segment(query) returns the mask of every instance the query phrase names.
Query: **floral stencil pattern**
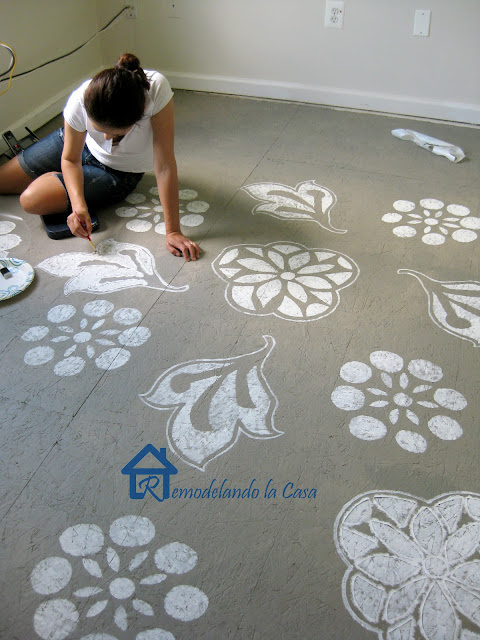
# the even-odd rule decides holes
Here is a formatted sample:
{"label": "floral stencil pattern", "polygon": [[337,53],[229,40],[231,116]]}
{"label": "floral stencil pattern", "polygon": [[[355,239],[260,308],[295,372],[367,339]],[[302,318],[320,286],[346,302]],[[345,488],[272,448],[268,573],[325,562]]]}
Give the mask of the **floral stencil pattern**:
{"label": "floral stencil pattern", "polygon": [[[146,195],[140,192],[134,192],[128,195],[125,199],[129,206],[123,206],[116,209],[116,214],[120,217],[129,219],[125,227],[132,231],[140,233],[149,231],[153,228],[157,234],[165,235],[165,223],[163,219],[163,209],[158,198],[158,187],[152,187]],[[207,212],[210,206],[207,202],[197,199],[198,193],[191,189],[184,189],[179,191],[180,209],[180,221],[183,226],[194,227],[201,225],[205,220],[203,214]]]}
{"label": "floral stencil pattern", "polygon": [[345,506],[337,517],[334,534],[337,550],[348,568],[343,580],[342,589],[344,603],[350,614],[365,628],[377,632],[379,640],[477,640],[480,636],[480,495],[468,493],[444,494],[430,501],[425,501],[408,494],[388,491],[361,494]]}
{"label": "floral stencil pattern", "polygon": [[444,374],[440,367],[427,360],[418,359],[410,361],[406,367],[403,358],[395,353],[384,351],[377,351],[370,354],[370,365],[357,361],[348,362],[341,367],[340,376],[347,384],[337,386],[331,394],[332,401],[339,409],[357,413],[349,422],[350,433],[360,439],[369,441],[383,438],[392,427],[396,429],[395,439],[401,448],[412,453],[424,453],[427,448],[427,439],[414,429],[421,429],[426,421],[429,431],[439,438],[448,441],[458,439],[463,433],[462,427],[452,416],[457,414],[467,406],[467,402],[463,395],[454,389],[438,386]]}
{"label": "floral stencil pattern", "polygon": [[[74,306],[65,304],[54,307],[47,313],[47,319],[54,326],[35,326],[28,329],[21,337],[25,342],[37,342],[47,339],[49,344],[45,346],[37,346],[27,351],[24,357],[25,364],[32,366],[39,366],[51,361],[55,356],[54,346],[60,345],[63,352],[62,357],[54,366],[54,373],[59,376],[75,376],[84,369],[87,360],[93,360],[98,368],[108,370],[119,368],[128,362],[131,355],[129,348],[141,346],[151,337],[149,328],[137,326],[142,318],[141,312],[133,308],[121,308],[114,311],[114,304],[106,300],[97,300],[84,305],[82,319],[74,318],[78,312]],[[50,337],[52,327],[57,335]],[[116,328],[106,328],[113,324]],[[111,321],[107,324],[107,317]]]}
{"label": "floral stencil pattern", "polygon": [[416,271],[401,268],[397,273],[411,275],[419,281],[428,296],[429,312],[430,317],[435,324],[452,335],[469,341],[476,347],[480,346],[480,281],[442,281],[436,280]]}
{"label": "floral stencil pattern", "polygon": [[[265,361],[275,346],[275,340],[270,336],[264,336],[265,346],[255,352],[229,358],[191,361],[175,365],[162,374],[147,393],[140,396],[146,404],[157,410],[166,410],[171,412],[167,427],[169,447],[186,463],[202,471],[210,461],[228,451],[237,441],[241,433],[253,439],[269,439],[277,437],[283,433],[274,428],[274,416],[278,402],[263,374]],[[240,397],[241,389],[248,392],[248,396]],[[263,353],[263,359],[259,365],[259,359]]]}
{"label": "floral stencil pattern", "polygon": [[239,245],[227,248],[212,262],[212,268],[221,279],[228,283],[226,294],[227,301],[233,308],[251,315],[273,315],[291,321],[308,321],[315,320],[330,314],[336,309],[340,300],[339,291],[355,282],[359,274],[359,268],[351,258],[338,252],[327,249],[309,249],[300,244],[288,242],[276,242],[266,245]]}
{"label": "floral stencil pattern", "polygon": [[393,203],[394,212],[385,214],[381,219],[385,222],[397,225],[393,228],[393,232],[397,237],[404,238],[414,237],[418,234],[422,234],[422,241],[426,244],[435,246],[444,244],[450,233],[452,239],[461,243],[468,243],[474,241],[478,235],[476,231],[480,229],[480,218],[470,215],[470,209],[463,205],[451,204],[446,207],[446,215],[443,210],[446,205],[441,201],[436,199],[428,198],[419,201],[420,208],[416,209],[415,203],[405,200],[399,200]]}
{"label": "floral stencil pattern", "polygon": [[15,233],[11,233],[16,229],[16,225],[13,221],[0,219],[0,257],[5,257],[8,255],[8,251],[13,248],[20,244],[21,240],[22,240],[20,236]]}
{"label": "floral stencil pattern", "polygon": [[[142,626],[158,616],[155,609],[160,598],[155,586],[168,579],[168,575],[182,575],[194,569],[198,560],[196,552],[190,547],[179,542],[174,542],[154,550],[150,548],[156,533],[154,525],[148,518],[130,515],[116,519],[111,525],[107,537],[97,524],[79,524],[66,529],[59,538],[60,546],[65,555],[46,558],[38,563],[31,572],[30,579],[33,590],[41,596],[58,596],[40,603],[35,612],[33,622],[36,633],[44,640],[63,640],[70,637],[80,624],[75,637],[82,633],[80,629],[95,617],[100,631],[113,625],[122,632],[130,631],[129,637],[139,640],[176,640],[172,634],[159,628],[135,632],[134,627],[138,620]],[[187,585],[177,585],[168,591],[163,601],[163,610],[174,619],[185,622],[197,619],[204,614],[209,604],[208,597],[200,589]],[[111,639],[111,635],[101,633],[81,636],[81,640]],[[152,600],[151,605],[144,597]]]}
{"label": "floral stencil pattern", "polygon": [[261,213],[283,220],[313,221],[325,229],[335,233],[346,233],[346,231],[337,229],[331,225],[331,211],[337,201],[336,195],[325,187],[316,184],[312,179],[298,184],[295,188],[276,183],[258,183],[241,188],[247,193],[262,203],[253,208],[252,214]]}

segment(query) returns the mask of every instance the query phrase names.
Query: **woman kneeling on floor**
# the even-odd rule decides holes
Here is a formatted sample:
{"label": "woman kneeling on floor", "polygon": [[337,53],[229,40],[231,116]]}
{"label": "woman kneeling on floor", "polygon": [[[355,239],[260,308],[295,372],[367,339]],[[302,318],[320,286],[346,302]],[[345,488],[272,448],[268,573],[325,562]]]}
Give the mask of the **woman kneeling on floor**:
{"label": "woman kneeling on floor", "polygon": [[0,194],[20,194],[20,202],[25,212],[42,215],[64,214],[71,234],[86,238],[92,231],[90,212],[122,200],[134,190],[146,171],[154,170],[165,220],[167,249],[175,256],[184,256],[186,260],[196,260],[200,254],[200,247],[180,233],[177,168],[174,152],[174,119],[173,94],[167,79],[157,71],[143,71],[137,56],[127,53],[121,56],[114,67],[102,71],[75,90],[68,100],[64,112],[64,127],[37,142],[0,167]]}

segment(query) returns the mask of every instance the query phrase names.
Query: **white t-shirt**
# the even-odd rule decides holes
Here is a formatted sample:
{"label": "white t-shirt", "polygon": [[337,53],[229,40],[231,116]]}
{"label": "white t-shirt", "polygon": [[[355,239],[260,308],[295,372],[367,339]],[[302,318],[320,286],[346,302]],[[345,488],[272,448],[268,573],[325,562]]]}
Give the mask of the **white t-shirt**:
{"label": "white t-shirt", "polygon": [[157,71],[144,71],[150,83],[150,88],[147,93],[144,116],[133,127],[117,145],[112,145],[112,140],[105,140],[104,134],[95,130],[87,116],[83,100],[85,91],[91,80],[85,82],[70,95],[63,113],[66,122],[75,130],[81,132],[87,131],[86,144],[89,150],[96,159],[104,165],[117,170],[128,172],[139,173],[153,170],[153,135],[150,118],[164,108],[172,98],[173,93],[167,79]]}

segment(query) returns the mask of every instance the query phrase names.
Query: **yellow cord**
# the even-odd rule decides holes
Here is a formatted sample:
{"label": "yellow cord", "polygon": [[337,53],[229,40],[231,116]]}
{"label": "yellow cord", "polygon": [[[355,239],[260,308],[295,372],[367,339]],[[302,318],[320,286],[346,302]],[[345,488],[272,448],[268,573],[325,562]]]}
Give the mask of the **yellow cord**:
{"label": "yellow cord", "polygon": [[14,70],[16,65],[17,57],[15,51],[8,45],[0,41],[0,45],[5,47],[11,52],[13,56],[14,62],[13,66],[10,72],[7,88],[2,92],[0,94],[1,97],[3,95],[9,90]]}

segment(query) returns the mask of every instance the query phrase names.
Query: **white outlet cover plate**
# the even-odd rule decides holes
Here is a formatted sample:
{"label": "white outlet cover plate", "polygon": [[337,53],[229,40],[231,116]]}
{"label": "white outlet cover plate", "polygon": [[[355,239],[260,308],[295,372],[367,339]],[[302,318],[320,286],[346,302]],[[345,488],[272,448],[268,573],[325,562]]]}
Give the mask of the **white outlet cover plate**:
{"label": "white outlet cover plate", "polygon": [[344,0],[326,0],[325,17],[325,27],[332,28],[343,29],[344,11]]}
{"label": "white outlet cover plate", "polygon": [[431,10],[416,10],[415,15],[413,35],[418,36],[422,36],[429,37]]}

